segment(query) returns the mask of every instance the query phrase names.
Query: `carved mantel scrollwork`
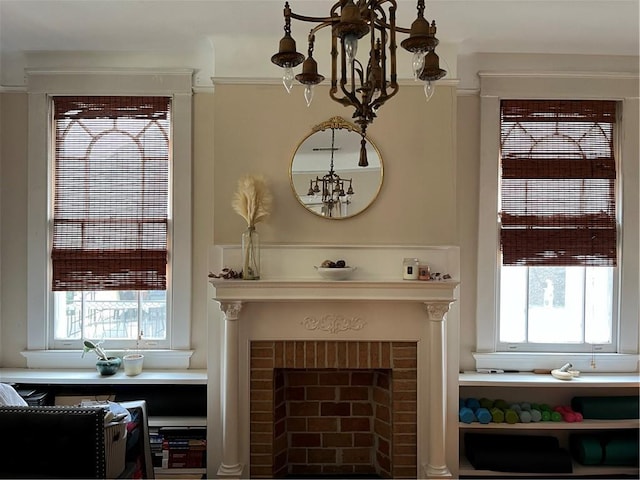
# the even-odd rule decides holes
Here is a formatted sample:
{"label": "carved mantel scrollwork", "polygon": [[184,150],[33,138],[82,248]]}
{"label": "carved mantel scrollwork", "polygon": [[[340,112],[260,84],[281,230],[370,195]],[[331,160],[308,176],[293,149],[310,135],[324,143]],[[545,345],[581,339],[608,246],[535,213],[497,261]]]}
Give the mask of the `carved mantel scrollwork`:
{"label": "carved mantel scrollwork", "polygon": [[349,330],[362,330],[367,323],[360,317],[345,317],[339,314],[327,314],[320,317],[308,316],[301,322],[305,329],[310,330],[320,330],[335,334]]}

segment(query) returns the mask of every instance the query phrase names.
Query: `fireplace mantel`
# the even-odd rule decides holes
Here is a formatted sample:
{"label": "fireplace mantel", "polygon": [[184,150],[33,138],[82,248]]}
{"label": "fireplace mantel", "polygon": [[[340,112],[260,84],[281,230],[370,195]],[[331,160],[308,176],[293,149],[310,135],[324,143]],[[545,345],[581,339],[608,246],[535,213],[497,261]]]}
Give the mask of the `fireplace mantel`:
{"label": "fireplace mantel", "polygon": [[[456,330],[447,329],[448,313],[456,301],[459,271],[459,252],[457,247],[268,246],[262,250],[261,280],[247,280],[210,278],[212,307],[224,325],[222,344],[224,353],[220,387],[223,393],[221,407],[222,455],[216,475],[220,478],[245,478],[250,475],[248,464],[248,403],[248,344],[262,340],[334,340],[364,341],[374,339],[416,341],[419,346],[417,453],[416,478],[439,478],[451,476],[446,457],[446,426],[451,405],[448,388],[451,358],[446,344],[447,338],[455,338]],[[451,275],[452,279],[440,281],[402,280],[402,266],[403,257],[415,257],[431,266],[433,270]],[[350,265],[358,266],[352,279],[339,281],[320,280],[313,266],[325,259],[347,258]],[[364,318],[366,328],[351,328],[338,332],[327,329],[306,329],[300,319],[307,318],[343,317]],[[239,246],[215,246],[210,253],[210,272],[220,272],[225,266],[236,270],[240,256]],[[457,348],[452,348],[452,355],[457,355]]]}
{"label": "fireplace mantel", "polygon": [[458,281],[408,281],[404,280],[394,281],[316,281],[303,279],[299,280],[260,280],[254,281],[211,279],[211,283],[215,289],[215,298],[219,301],[264,302],[290,300],[301,301],[323,301],[327,300],[364,301],[395,301],[408,302],[455,301],[454,292],[458,285]]}

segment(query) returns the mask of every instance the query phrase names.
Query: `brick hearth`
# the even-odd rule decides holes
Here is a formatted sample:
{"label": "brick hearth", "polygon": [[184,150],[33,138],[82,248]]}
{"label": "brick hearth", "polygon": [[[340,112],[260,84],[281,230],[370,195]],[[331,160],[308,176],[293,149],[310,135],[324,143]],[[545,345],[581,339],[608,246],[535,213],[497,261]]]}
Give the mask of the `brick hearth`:
{"label": "brick hearth", "polygon": [[323,475],[374,474],[386,478],[415,478],[417,463],[417,348],[416,342],[348,341],[252,341],[250,347],[250,470],[252,478],[279,478],[289,475]]}

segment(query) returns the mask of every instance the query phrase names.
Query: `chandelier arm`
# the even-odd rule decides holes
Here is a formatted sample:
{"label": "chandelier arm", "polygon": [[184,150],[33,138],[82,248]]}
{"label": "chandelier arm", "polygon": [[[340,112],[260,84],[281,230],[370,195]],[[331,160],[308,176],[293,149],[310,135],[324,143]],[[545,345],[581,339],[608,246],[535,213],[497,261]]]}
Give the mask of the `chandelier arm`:
{"label": "chandelier arm", "polygon": [[314,35],[315,35],[316,32],[328,26],[332,26],[332,22],[330,21],[326,21],[317,25],[310,30],[310,32],[309,36]]}
{"label": "chandelier arm", "polygon": [[[357,73],[361,84],[363,80],[363,69],[361,63],[356,59],[354,59],[351,78],[351,90],[347,89],[346,84],[346,63],[345,56],[342,54],[341,59],[342,68],[343,72],[340,81],[340,88],[344,96],[339,98],[335,95],[331,94],[332,99],[346,106],[353,106],[357,109],[353,116],[361,115],[363,103],[358,98],[355,92],[357,91],[355,87],[355,73]],[[356,62],[361,68],[355,68]]]}
{"label": "chandelier arm", "polygon": [[[359,76],[361,85],[362,83],[363,75],[361,63],[356,59],[354,59],[352,67],[351,84],[351,90],[346,88],[346,81],[347,77],[346,72],[347,67],[346,56],[344,53],[344,40],[341,39],[340,43],[341,49],[341,66],[340,89],[345,97],[337,97],[337,78],[332,75],[332,85],[336,85],[335,91],[332,87],[330,91],[330,95],[332,99],[346,106],[352,105],[356,108],[356,112],[360,112],[362,109],[362,104],[355,94],[355,72],[357,72]],[[332,63],[332,73],[337,70],[335,59]],[[361,66],[359,70],[355,68],[356,63]],[[333,38],[334,42],[337,42],[337,38],[334,34]]]}
{"label": "chandelier arm", "polygon": [[382,95],[372,103],[372,110],[376,110],[381,106],[388,100],[394,96],[396,95],[396,94],[399,90],[399,85],[397,84],[392,86],[391,85],[392,89],[391,93],[386,93],[383,97]]}
{"label": "chandelier arm", "polygon": [[306,22],[319,23],[326,23],[330,24],[339,21],[339,17],[313,17],[301,15],[295,13],[291,11],[289,16],[294,19]]}
{"label": "chandelier arm", "polygon": [[[393,23],[393,28],[395,28],[396,32],[404,33],[408,34],[412,33],[410,27],[402,27],[395,24],[395,13],[397,10],[397,2],[390,0],[386,0],[380,2],[378,6],[379,11],[381,12],[380,17],[375,19],[375,23],[377,28],[382,29],[386,29],[391,30]],[[387,2],[393,4],[390,7],[390,11],[393,15],[393,22],[387,23],[386,19],[386,15],[384,9],[382,9],[382,5]]]}
{"label": "chandelier arm", "polygon": [[[392,28],[389,29],[390,34],[389,43],[389,51],[391,56],[391,60],[390,64],[391,68],[390,75],[391,85],[394,86],[397,84],[397,63],[396,52],[397,48],[396,37],[396,11],[395,6],[392,8],[390,8],[390,20]],[[386,61],[382,64],[384,65],[384,72],[383,79],[386,79]],[[386,53],[384,56],[385,60],[386,60]],[[385,34],[386,36],[386,30],[384,30]]]}
{"label": "chandelier arm", "polygon": [[336,100],[335,95],[337,92],[337,59],[338,57],[337,36],[332,34],[331,39],[331,82],[330,95],[332,99]]}

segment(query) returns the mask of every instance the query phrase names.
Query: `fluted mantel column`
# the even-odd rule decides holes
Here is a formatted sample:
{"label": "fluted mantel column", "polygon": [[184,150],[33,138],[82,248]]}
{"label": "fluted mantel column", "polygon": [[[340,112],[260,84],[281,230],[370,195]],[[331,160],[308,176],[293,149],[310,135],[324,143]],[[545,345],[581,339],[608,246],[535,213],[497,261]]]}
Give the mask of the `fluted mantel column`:
{"label": "fluted mantel column", "polygon": [[239,444],[238,405],[239,401],[238,380],[239,375],[238,352],[238,319],[243,303],[239,301],[232,302],[220,302],[220,308],[225,315],[224,338],[224,363],[222,373],[223,390],[222,407],[222,431],[223,437],[222,462],[217,473],[218,478],[242,478],[243,466],[239,458]]}
{"label": "fluted mantel column", "polygon": [[445,337],[445,319],[452,301],[429,301],[424,303],[429,323],[429,358],[430,362],[428,402],[429,418],[427,463],[425,469],[426,478],[435,478],[450,477],[451,473],[446,464],[446,455],[445,451],[446,439],[446,401],[447,391]]}

